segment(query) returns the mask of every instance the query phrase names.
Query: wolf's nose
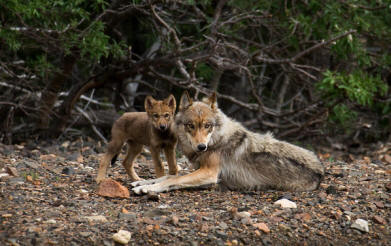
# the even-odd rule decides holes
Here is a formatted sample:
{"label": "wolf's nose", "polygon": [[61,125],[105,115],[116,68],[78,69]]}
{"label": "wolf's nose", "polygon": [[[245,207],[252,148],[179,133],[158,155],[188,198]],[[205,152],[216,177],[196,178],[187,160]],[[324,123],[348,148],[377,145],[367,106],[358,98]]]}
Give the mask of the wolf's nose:
{"label": "wolf's nose", "polygon": [[164,125],[160,125],[160,129],[163,130],[167,129],[166,128],[166,126]]}
{"label": "wolf's nose", "polygon": [[205,144],[199,144],[197,147],[199,151],[205,151],[207,147]]}

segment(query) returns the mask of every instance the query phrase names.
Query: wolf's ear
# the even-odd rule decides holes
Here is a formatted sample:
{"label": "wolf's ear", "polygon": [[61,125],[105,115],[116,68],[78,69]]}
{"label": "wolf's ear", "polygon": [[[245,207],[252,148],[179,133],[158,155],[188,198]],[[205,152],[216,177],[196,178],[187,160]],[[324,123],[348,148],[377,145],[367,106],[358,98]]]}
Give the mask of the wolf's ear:
{"label": "wolf's ear", "polygon": [[190,97],[188,91],[184,91],[184,92],[181,97],[180,102],[179,109],[180,111],[185,110],[185,109],[193,104],[193,100]]}
{"label": "wolf's ear", "polygon": [[165,103],[164,104],[168,105],[174,112],[176,108],[176,102],[175,98],[171,93],[168,98],[167,96],[166,100],[165,98],[163,102]]}
{"label": "wolf's ear", "polygon": [[215,92],[213,92],[207,99],[207,104],[211,106],[210,107],[214,110],[218,109],[217,108],[217,97]]}
{"label": "wolf's ear", "polygon": [[147,111],[151,110],[156,102],[156,101],[153,97],[148,95],[145,99],[144,106],[145,107],[145,111]]}

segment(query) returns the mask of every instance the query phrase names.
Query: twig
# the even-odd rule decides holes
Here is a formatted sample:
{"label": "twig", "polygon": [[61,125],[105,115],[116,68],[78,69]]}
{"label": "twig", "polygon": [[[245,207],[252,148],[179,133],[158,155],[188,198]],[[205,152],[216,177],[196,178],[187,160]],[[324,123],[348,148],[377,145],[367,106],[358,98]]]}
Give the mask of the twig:
{"label": "twig", "polygon": [[93,120],[91,119],[87,113],[80,108],[80,107],[77,106],[75,107],[77,111],[83,115],[91,124],[91,126],[93,130],[102,141],[106,144],[108,143],[107,139],[101,134],[94,124]]}

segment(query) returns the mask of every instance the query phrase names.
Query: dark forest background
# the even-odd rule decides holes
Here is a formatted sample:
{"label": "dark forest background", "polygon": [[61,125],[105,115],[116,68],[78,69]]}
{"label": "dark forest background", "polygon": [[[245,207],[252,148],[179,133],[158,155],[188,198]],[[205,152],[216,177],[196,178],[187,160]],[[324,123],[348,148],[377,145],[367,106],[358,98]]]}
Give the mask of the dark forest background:
{"label": "dark forest background", "polygon": [[145,96],[150,94],[157,98],[162,98],[173,92],[178,101],[183,90],[188,89],[197,99],[216,90],[220,106],[226,114],[257,131],[272,131],[278,138],[299,141],[314,140],[329,143],[337,138],[352,144],[391,140],[391,65],[391,1],[342,0],[330,1],[317,0],[267,1],[228,0],[210,1],[174,1],[34,0],[27,1],[0,0],[0,142],[11,144],[33,139],[37,141],[47,138],[61,139],[88,136],[103,141],[108,138],[113,121],[125,111],[142,111]]}

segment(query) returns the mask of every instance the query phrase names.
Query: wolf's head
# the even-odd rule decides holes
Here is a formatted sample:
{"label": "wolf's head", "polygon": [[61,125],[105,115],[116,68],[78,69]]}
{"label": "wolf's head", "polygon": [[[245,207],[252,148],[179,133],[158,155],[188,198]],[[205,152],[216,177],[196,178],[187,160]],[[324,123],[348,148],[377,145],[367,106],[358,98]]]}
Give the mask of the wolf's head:
{"label": "wolf's head", "polygon": [[218,111],[216,99],[216,95],[214,92],[210,97],[206,98],[201,102],[199,101],[193,102],[186,90],[181,97],[180,101],[179,110],[176,122],[178,130],[180,131],[182,138],[184,138],[194,151],[200,152],[207,150],[212,135],[218,121],[217,118],[217,113]]}
{"label": "wolf's head", "polygon": [[147,96],[145,100],[145,109],[148,115],[149,121],[152,123],[153,127],[161,131],[166,131],[170,126],[173,121],[176,108],[176,101],[173,95],[170,96],[163,100],[156,100],[151,96]]}

